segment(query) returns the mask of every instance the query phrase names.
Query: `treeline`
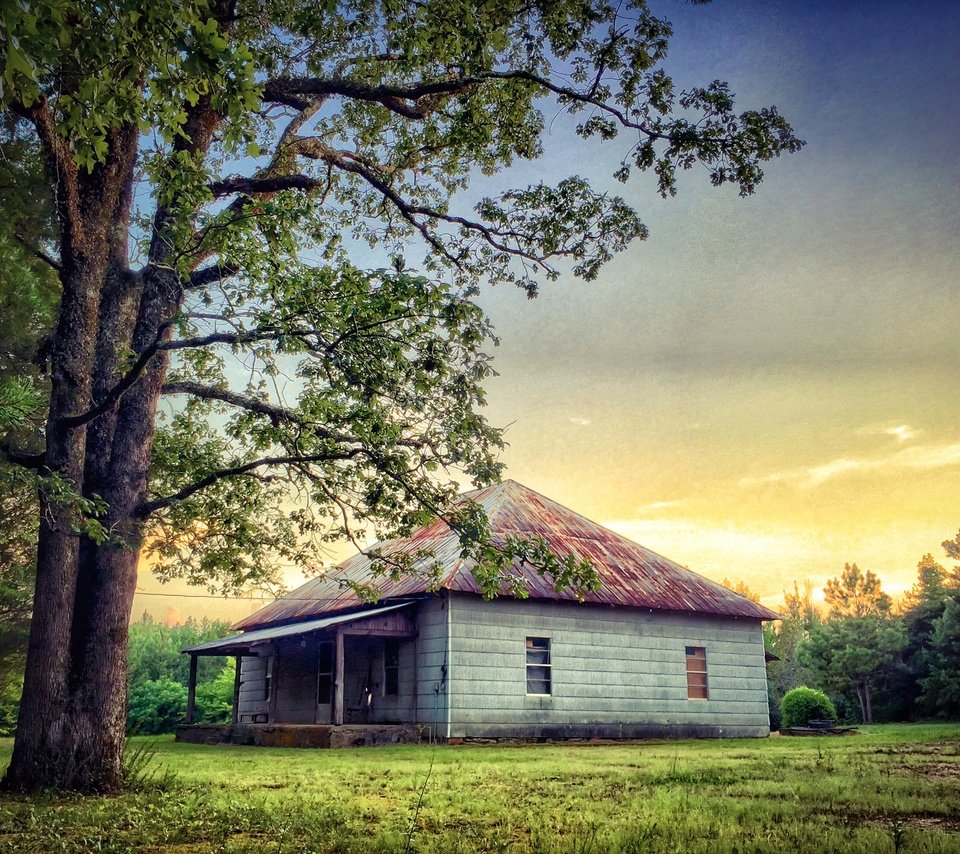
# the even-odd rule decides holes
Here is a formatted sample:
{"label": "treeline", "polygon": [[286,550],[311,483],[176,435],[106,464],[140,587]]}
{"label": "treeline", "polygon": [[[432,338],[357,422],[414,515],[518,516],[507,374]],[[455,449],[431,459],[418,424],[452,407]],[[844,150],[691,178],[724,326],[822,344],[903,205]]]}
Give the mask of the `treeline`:
{"label": "treeline", "polygon": [[[172,732],[185,718],[188,691],[189,659],[181,650],[229,634],[229,623],[204,619],[198,622],[190,618],[183,625],[167,626],[156,622],[145,613],[140,621],[131,625],[128,644],[128,701],[127,728],[130,733],[153,734]],[[235,667],[233,658],[200,656],[198,660],[195,716],[196,722],[225,723],[231,721]]]}
{"label": "treeline", "polygon": [[[814,602],[809,584],[802,592],[796,582],[779,609],[782,619],[765,627],[765,648],[777,658],[767,663],[772,727],[779,727],[780,701],[789,689],[802,685],[823,689],[834,702],[839,716],[845,721],[876,722],[927,719],[937,717],[960,719],[960,565],[948,570],[929,553],[919,560],[916,583],[896,607],[872,571],[861,571],[856,564],[847,564],[839,577],[829,580],[824,589],[824,612]],[[960,532],[954,539],[942,543],[948,558],[960,561]]]}
{"label": "treeline", "polygon": [[[185,717],[188,689],[189,657],[181,654],[181,650],[229,634],[229,623],[204,619],[199,622],[189,618],[184,625],[168,626],[157,622],[145,613],[140,621],[131,625],[128,643],[128,704],[127,727],[130,733],[153,734],[172,732]],[[232,658],[201,656],[198,660],[198,672],[196,698],[196,721],[212,723],[231,721],[234,678],[234,662]],[[14,734],[22,679],[10,677],[0,683],[0,736]]]}

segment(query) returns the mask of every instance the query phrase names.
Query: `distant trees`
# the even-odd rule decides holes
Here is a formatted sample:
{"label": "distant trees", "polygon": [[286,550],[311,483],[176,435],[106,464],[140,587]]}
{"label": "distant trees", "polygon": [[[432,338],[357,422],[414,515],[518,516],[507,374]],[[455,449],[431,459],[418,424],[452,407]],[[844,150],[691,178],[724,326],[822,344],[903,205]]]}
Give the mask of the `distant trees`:
{"label": "distant trees", "polygon": [[960,597],[955,596],[946,603],[942,615],[934,622],[929,651],[929,674],[920,680],[922,688],[921,698],[926,708],[942,716],[954,718],[960,717]]}
{"label": "distant trees", "polygon": [[[127,720],[127,731],[148,734],[171,732],[185,717],[189,666],[188,657],[181,654],[182,649],[222,636],[228,632],[228,623],[208,620],[188,620],[185,624],[171,627],[158,623],[145,614],[142,619],[130,627],[128,646],[129,697]],[[231,658],[203,656],[198,659],[198,681],[196,697],[196,718],[198,722],[229,722],[232,714],[234,664]]]}
{"label": "distant trees", "polygon": [[[848,562],[839,576],[828,581],[823,591],[828,613],[821,615],[813,601],[809,584],[802,595],[796,583],[792,593],[786,591],[780,621],[765,632],[766,649],[778,658],[767,665],[773,720],[780,699],[793,687],[807,684],[831,692],[842,714],[844,704],[856,702],[862,722],[872,723],[879,712],[879,720],[922,718],[936,716],[960,717],[960,567],[948,570],[927,553],[918,563],[917,580],[897,609],[875,574]],[[960,533],[942,544],[948,556],[960,560]]]}
{"label": "distant trees", "polygon": [[801,661],[814,672],[823,686],[835,692],[854,691],[857,697],[863,722],[873,723],[873,696],[875,688],[892,673],[906,644],[901,621],[876,615],[867,615],[858,617],[842,616],[829,619],[813,630],[808,640],[804,642],[800,655]]}
{"label": "distant trees", "polygon": [[839,578],[829,580],[824,589],[824,599],[830,609],[831,615],[839,618],[848,617],[886,616],[891,612],[892,599],[881,590],[880,580],[869,570],[865,573],[861,572],[855,563],[851,564],[847,563]]}

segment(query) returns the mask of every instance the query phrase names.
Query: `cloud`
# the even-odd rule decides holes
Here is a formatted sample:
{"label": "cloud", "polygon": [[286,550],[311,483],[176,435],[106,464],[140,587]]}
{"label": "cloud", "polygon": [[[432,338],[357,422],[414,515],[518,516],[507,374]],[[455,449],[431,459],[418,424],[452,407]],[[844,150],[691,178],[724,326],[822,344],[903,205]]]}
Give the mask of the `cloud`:
{"label": "cloud", "polygon": [[888,428],[884,431],[885,434],[896,438],[902,443],[919,435],[922,431],[911,428],[909,425],[903,424],[894,427]]}
{"label": "cloud", "polygon": [[782,483],[802,489],[814,489],[835,478],[849,474],[875,472],[880,474],[906,470],[921,471],[960,465],[960,443],[916,445],[883,456],[870,458],[838,458],[819,465],[776,472],[759,477],[745,477],[740,480],[740,485],[748,488],[773,483]]}
{"label": "cloud", "polygon": [[588,426],[592,423],[590,419],[579,417],[567,417],[569,422],[579,426]]}
{"label": "cloud", "polygon": [[897,439],[901,443],[908,441],[922,435],[923,431],[908,424],[902,423],[903,424],[892,425],[888,424],[879,426],[875,425],[867,426],[862,428],[857,431],[858,435],[879,436],[885,436]]}
{"label": "cloud", "polygon": [[636,514],[643,515],[653,513],[680,505],[682,502],[678,500],[672,500],[668,501],[658,501],[639,506],[635,510]]}

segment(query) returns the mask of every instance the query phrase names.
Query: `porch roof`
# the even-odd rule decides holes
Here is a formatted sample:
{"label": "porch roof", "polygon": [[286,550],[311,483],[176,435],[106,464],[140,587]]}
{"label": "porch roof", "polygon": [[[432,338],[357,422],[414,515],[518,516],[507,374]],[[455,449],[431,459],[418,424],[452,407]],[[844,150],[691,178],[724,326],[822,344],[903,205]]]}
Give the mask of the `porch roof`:
{"label": "porch roof", "polygon": [[194,655],[232,655],[249,651],[253,645],[277,639],[310,633],[365,620],[407,607],[415,603],[409,601],[347,614],[340,614],[324,618],[244,632],[230,637],[210,641],[182,650],[182,652]]}

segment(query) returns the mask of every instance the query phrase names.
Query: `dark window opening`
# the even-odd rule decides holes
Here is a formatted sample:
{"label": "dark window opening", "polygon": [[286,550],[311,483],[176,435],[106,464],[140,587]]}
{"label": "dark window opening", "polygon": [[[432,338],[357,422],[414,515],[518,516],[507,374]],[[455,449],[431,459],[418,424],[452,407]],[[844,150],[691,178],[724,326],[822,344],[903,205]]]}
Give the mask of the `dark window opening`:
{"label": "dark window opening", "polygon": [[686,646],[686,668],[688,699],[708,699],[708,688],[706,654],[705,648],[700,647]]}
{"label": "dark window opening", "polygon": [[272,697],[275,665],[275,656],[268,656],[266,662],[264,684],[263,701],[270,701]]}
{"label": "dark window opening", "polygon": [[384,639],[384,696],[397,696],[399,692],[400,641],[396,639]]}
{"label": "dark window opening", "polygon": [[319,647],[318,658],[317,705],[324,705],[332,702],[332,698],[334,674],[334,655],[332,642],[320,642]]}
{"label": "dark window opening", "polygon": [[551,695],[551,660],[550,639],[541,637],[526,637],[526,693],[530,695],[547,696]]}

